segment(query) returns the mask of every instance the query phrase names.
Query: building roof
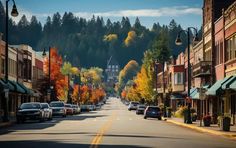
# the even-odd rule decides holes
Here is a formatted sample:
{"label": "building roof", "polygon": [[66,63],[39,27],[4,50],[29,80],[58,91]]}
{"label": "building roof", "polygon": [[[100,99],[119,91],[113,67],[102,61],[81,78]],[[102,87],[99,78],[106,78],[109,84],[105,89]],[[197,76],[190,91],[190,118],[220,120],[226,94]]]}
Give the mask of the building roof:
{"label": "building roof", "polygon": [[112,56],[111,56],[108,61],[107,64],[108,65],[119,65],[116,59]]}

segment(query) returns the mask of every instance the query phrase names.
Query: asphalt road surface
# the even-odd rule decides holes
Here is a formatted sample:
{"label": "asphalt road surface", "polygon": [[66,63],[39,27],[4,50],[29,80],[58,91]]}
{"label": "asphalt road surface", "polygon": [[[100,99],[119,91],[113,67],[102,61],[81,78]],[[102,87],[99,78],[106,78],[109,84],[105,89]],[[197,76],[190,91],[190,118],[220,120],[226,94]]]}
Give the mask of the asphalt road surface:
{"label": "asphalt road surface", "polygon": [[109,98],[106,105],[103,106],[101,110],[81,114],[73,116],[69,116],[66,118],[55,118],[51,121],[47,121],[42,123],[32,122],[21,124],[17,124],[5,129],[0,129],[0,148],[81,148],[85,147],[94,148],[98,147],[105,148],[120,148],[124,147],[131,148],[137,147],[138,148],[149,148],[153,147],[160,148],[224,148],[236,148],[236,141],[222,137],[198,132],[171,124],[164,121],[160,121],[156,119],[143,119],[143,115],[136,115],[134,111],[128,111],[126,106],[121,103],[119,99],[115,98]]}

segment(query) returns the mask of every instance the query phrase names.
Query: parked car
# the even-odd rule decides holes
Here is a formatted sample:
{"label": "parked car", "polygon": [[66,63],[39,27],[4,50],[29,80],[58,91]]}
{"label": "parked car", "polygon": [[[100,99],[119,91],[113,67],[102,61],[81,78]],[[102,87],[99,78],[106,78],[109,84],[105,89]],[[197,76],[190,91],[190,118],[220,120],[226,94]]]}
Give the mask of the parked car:
{"label": "parked car", "polygon": [[44,121],[45,118],[44,111],[42,108],[41,104],[38,102],[29,102],[31,103],[26,103],[20,104],[22,105],[18,108],[16,116],[17,122],[18,123],[25,122],[27,120],[39,120],[40,122]]}
{"label": "parked car", "polygon": [[96,110],[100,110],[102,105],[100,104],[102,103],[98,103],[97,105],[96,103]]}
{"label": "parked car", "polygon": [[65,104],[66,112],[67,115],[73,115],[73,108],[71,104]]}
{"label": "parked car", "polygon": [[137,106],[136,114],[144,114],[144,110],[146,109],[146,106],[142,104],[141,104]]}
{"label": "parked car", "polygon": [[52,109],[49,105],[48,103],[41,103],[42,109],[44,110],[45,114],[45,118],[48,120],[52,120]]}
{"label": "parked car", "polygon": [[52,101],[50,104],[51,109],[52,107],[52,115],[55,116],[59,116],[66,117],[66,110],[64,102],[58,101]]}
{"label": "parked car", "polygon": [[90,111],[89,108],[89,106],[87,105],[81,105],[80,108],[81,108],[81,112],[86,112]]}
{"label": "parked car", "polygon": [[75,114],[79,114],[81,111],[80,107],[77,105],[72,105],[74,115]]}
{"label": "parked car", "polygon": [[88,105],[89,109],[89,111],[93,111],[96,110],[96,106],[94,105]]}
{"label": "parked car", "polygon": [[161,111],[159,107],[155,106],[149,106],[145,109],[144,114],[144,119],[149,118],[158,118],[156,119],[161,120]]}
{"label": "parked car", "polygon": [[129,111],[134,110],[136,110],[138,105],[139,105],[139,102],[131,101],[129,104],[128,109]]}

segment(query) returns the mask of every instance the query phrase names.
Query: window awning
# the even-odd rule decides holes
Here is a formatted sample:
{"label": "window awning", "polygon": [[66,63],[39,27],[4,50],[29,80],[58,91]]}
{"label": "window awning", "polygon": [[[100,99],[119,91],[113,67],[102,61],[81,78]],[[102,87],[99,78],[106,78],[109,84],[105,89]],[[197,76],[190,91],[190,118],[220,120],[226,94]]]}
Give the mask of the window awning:
{"label": "window awning", "polygon": [[177,94],[173,94],[169,97],[173,100],[182,99],[184,99],[183,95],[176,93]]}
{"label": "window awning", "polygon": [[213,95],[214,96],[222,89],[222,85],[224,85],[228,80],[232,78],[232,76],[228,77],[226,77],[222,80],[218,80],[215,84],[210,87],[206,93],[206,95]]}
{"label": "window awning", "polygon": [[15,91],[14,85],[12,85],[12,84],[8,82],[7,84],[6,81],[2,79],[0,79],[0,82],[3,87],[4,85],[4,88],[8,88],[10,92],[11,90],[11,92]]}
{"label": "window awning", "polygon": [[[200,94],[198,90],[196,91],[197,93],[196,92],[192,98],[193,99],[200,99]],[[206,90],[209,88],[209,85],[204,85],[202,88]]]}
{"label": "window awning", "polygon": [[16,92],[24,94],[27,92],[16,82],[14,81],[10,81],[9,79],[9,83],[10,83],[14,86],[15,90],[15,92]]}
{"label": "window awning", "polygon": [[1,93],[4,89],[8,88],[7,85],[8,84],[6,84],[2,81],[0,79],[0,91]]}
{"label": "window awning", "polygon": [[234,81],[235,83],[236,77],[236,76],[232,76],[231,78],[222,85],[222,89],[226,89],[230,88],[230,86]]}
{"label": "window awning", "polygon": [[229,87],[231,89],[236,90],[236,81],[235,81],[231,83]]}
{"label": "window awning", "polygon": [[33,94],[32,91],[23,84],[18,82],[18,86],[19,84],[26,92],[26,94],[31,95]]}
{"label": "window awning", "polygon": [[193,98],[196,94],[197,92],[197,88],[191,88],[190,91],[190,96],[193,100]]}

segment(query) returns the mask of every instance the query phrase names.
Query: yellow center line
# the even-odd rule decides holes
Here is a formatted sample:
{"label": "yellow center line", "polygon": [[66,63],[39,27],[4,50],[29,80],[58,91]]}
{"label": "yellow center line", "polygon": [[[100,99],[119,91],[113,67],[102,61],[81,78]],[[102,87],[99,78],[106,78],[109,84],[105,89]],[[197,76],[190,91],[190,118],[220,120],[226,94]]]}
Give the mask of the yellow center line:
{"label": "yellow center line", "polygon": [[111,127],[112,123],[113,122],[115,118],[117,113],[115,113],[113,112],[111,117],[102,127],[93,139],[91,143],[91,144],[90,148],[97,148],[100,143],[101,143],[103,135],[104,135],[107,130]]}

